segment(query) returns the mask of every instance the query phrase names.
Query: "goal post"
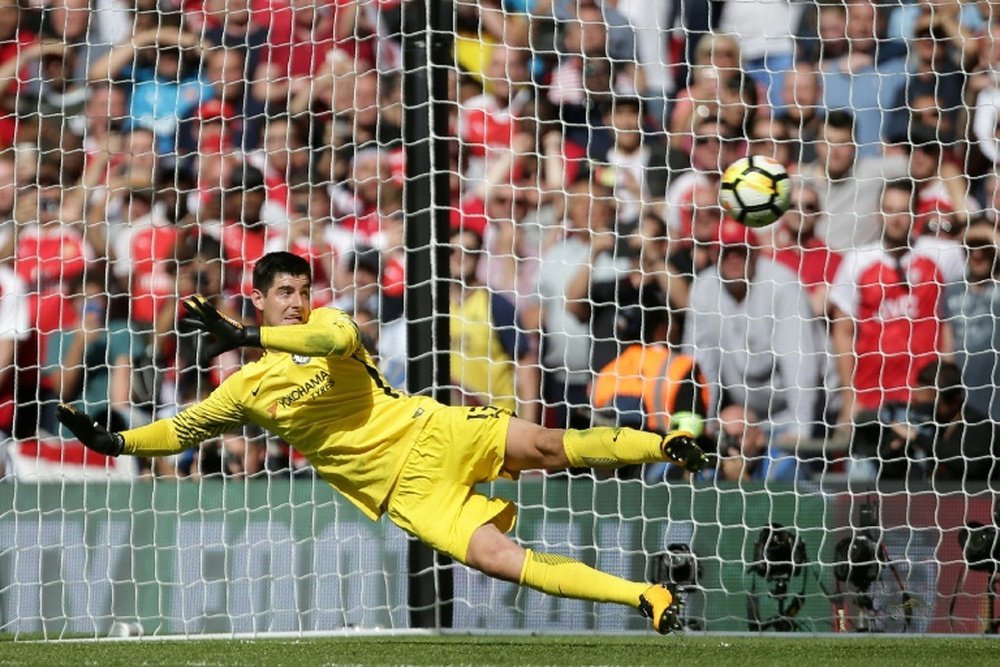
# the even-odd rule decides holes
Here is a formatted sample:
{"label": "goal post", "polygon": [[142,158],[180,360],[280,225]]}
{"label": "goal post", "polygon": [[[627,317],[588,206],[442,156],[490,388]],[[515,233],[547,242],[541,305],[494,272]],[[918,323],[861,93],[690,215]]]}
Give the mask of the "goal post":
{"label": "goal post", "polygon": [[[243,426],[177,456],[111,459],[86,449],[54,418],[57,403],[68,402],[116,431],[180,413],[256,357],[245,350],[204,362],[198,333],[185,326],[178,300],[198,292],[231,318],[255,323],[252,266],[263,253],[286,249],[308,259],[313,271],[312,305],[348,311],[388,386],[455,405],[498,406],[551,429],[628,426],[658,433],[691,429],[713,462],[696,476],[666,465],[528,473],[478,489],[518,504],[513,538],[531,550],[565,556],[633,581],[674,580],[686,598],[682,621],[690,632],[996,634],[1000,628],[1000,455],[997,117],[1000,21],[990,3],[776,0],[706,3],[681,0],[151,0],[123,3],[76,0],[0,0],[0,627],[0,637],[253,636],[433,631],[608,634],[650,632],[648,621],[629,608],[560,599],[481,575],[412,541],[386,518],[373,522],[314,473],[304,456],[262,428]],[[768,159],[746,182],[762,191],[789,180],[788,211],[767,225],[781,185],[753,215],[742,193],[720,204],[724,169],[744,157]],[[291,388],[298,401],[316,386]]]}

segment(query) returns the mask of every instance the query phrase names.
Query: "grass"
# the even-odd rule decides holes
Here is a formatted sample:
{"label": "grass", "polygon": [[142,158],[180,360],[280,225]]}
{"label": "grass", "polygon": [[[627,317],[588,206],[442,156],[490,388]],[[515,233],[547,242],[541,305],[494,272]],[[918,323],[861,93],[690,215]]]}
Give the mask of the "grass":
{"label": "grass", "polygon": [[131,665],[264,665],[271,667],[302,665],[595,665],[762,666],[818,667],[828,665],[887,667],[895,665],[960,665],[964,667],[1000,664],[1000,638],[813,637],[741,636],[608,637],[600,636],[451,636],[390,637],[229,640],[57,642],[0,642],[0,665]]}

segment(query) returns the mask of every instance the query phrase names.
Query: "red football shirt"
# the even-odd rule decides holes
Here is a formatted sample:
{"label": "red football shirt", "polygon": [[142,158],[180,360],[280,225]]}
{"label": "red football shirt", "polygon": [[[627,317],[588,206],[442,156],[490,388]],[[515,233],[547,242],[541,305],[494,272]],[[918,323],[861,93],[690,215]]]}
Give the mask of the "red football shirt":
{"label": "red football shirt", "polygon": [[915,375],[925,365],[936,358],[940,351],[942,323],[938,312],[945,285],[962,277],[964,263],[960,245],[948,241],[920,236],[899,264],[878,244],[846,254],[831,290],[832,302],[855,320],[855,351],[857,358],[854,379],[857,405],[862,408],[876,409],[886,401],[908,401]]}
{"label": "red football shirt", "polygon": [[818,286],[824,284],[829,285],[833,283],[842,260],[842,256],[838,253],[830,250],[821,240],[814,238],[801,247],[788,247],[777,250],[774,254],[775,261],[789,268],[799,276],[803,285],[811,292]]}

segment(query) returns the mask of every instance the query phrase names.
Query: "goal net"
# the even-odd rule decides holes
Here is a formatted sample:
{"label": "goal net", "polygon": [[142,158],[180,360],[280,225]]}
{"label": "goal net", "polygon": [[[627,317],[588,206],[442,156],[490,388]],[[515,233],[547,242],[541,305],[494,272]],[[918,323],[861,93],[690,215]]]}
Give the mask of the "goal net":
{"label": "goal net", "polygon": [[[0,0],[0,634],[27,637],[302,633],[414,628],[414,613],[431,608],[435,627],[493,631],[646,632],[649,624],[631,609],[548,597],[447,562],[416,566],[407,536],[386,519],[373,523],[315,474],[303,455],[267,431],[247,425],[176,456],[108,458],[87,449],[56,421],[56,405],[68,402],[116,432],[169,417],[202,400],[255,355],[247,350],[204,360],[199,333],[184,324],[181,299],[198,292],[234,320],[258,322],[251,270],[263,253],[286,249],[308,259],[313,269],[312,305],[350,312],[388,385],[406,390],[413,328],[407,225],[447,215],[448,266],[432,265],[448,284],[448,303],[434,303],[450,334],[420,354],[449,364],[451,404],[501,407],[548,428],[627,426],[660,433],[691,429],[713,461],[695,476],[669,465],[527,474],[482,490],[517,502],[517,542],[634,580],[674,580],[685,592],[684,624],[694,631],[996,633],[1000,468],[997,246],[1000,32],[991,2],[770,0],[713,3],[682,0],[453,0],[445,4],[448,29],[435,30],[431,0]],[[429,198],[408,150],[420,144],[447,148],[447,178],[437,169]],[[773,224],[757,215],[740,210],[762,192],[786,212]],[[408,47],[447,67],[406,68]],[[436,96],[427,81],[444,71],[448,94]],[[747,174],[722,173],[742,156],[752,158]],[[317,389],[309,383],[288,388],[293,403]],[[739,195],[726,211],[719,203],[724,185]],[[445,133],[428,123],[434,112],[448,117]],[[421,576],[431,597],[413,593]]]}

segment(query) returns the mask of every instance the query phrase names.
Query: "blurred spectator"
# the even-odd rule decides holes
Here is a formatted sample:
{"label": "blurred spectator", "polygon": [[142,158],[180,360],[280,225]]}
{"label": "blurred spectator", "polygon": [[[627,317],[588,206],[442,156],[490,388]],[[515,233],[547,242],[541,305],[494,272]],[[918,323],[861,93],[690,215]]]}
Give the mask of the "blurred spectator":
{"label": "blurred spectator", "polygon": [[87,261],[93,258],[77,226],[72,224],[79,221],[64,218],[64,207],[68,209],[68,197],[60,184],[59,165],[49,162],[42,162],[37,187],[31,187],[18,193],[20,210],[15,243],[15,269],[25,283],[28,295],[29,315],[34,332],[41,337],[54,330],[74,325],[80,315],[70,297],[78,292]]}
{"label": "blurred spectator", "polygon": [[[84,281],[83,289],[69,301],[81,314],[74,324],[62,327],[48,336],[43,375],[51,385],[59,402],[71,404],[92,417],[105,428],[116,431],[147,424],[150,417],[132,409],[132,382],[133,364],[139,360],[145,347],[130,330],[127,315],[127,302],[109,296],[109,285],[105,282],[103,274],[90,273]],[[60,435],[71,439],[72,434],[61,428]]]}
{"label": "blurred spectator", "polygon": [[881,144],[890,112],[900,90],[906,83],[904,58],[883,59],[879,31],[880,27],[872,0],[850,0],[846,6],[837,4],[820,5],[821,37],[820,69],[822,74],[823,104],[828,110],[851,109],[856,119],[855,139],[860,157],[875,157],[881,154]]}
{"label": "blurred spectator", "polygon": [[520,131],[520,117],[532,110],[532,93],[525,85],[529,77],[525,62],[525,52],[495,44],[490,50],[488,63],[483,81],[483,93],[465,101],[459,106],[459,123],[458,134],[470,158],[464,176],[474,181],[484,176],[496,154],[497,149],[510,149],[515,134]]}
{"label": "blurred spectator", "polygon": [[910,57],[907,63],[907,83],[899,91],[892,105],[891,125],[886,130],[886,139],[890,141],[914,140],[907,134],[916,111],[914,103],[921,96],[930,95],[939,114],[947,119],[947,123],[938,129],[952,128],[948,134],[934,132],[934,139],[950,147],[955,138],[954,129],[964,106],[965,75],[960,62],[962,55],[961,44],[956,41],[957,36],[950,34],[941,18],[934,20],[929,14],[918,19],[912,40],[908,41]]}
{"label": "blurred spectator", "polygon": [[908,402],[916,371],[943,352],[947,352],[939,314],[945,285],[962,277],[961,251],[957,243],[924,236],[913,237],[915,196],[912,181],[896,180],[884,183],[881,197],[882,241],[846,253],[829,296],[835,308],[832,334],[844,401],[839,421],[849,424],[857,409],[875,410],[888,401]]}
{"label": "blurred spectator", "polygon": [[[135,323],[150,324],[154,321],[162,300],[174,287],[171,264],[178,239],[178,228],[167,219],[161,204],[157,202],[157,189],[149,174],[130,173],[110,181],[106,190],[108,197],[116,200],[116,206],[122,213],[120,221],[109,230],[106,248],[101,248],[101,254],[107,257],[113,273],[127,288],[133,300],[130,314]],[[101,219],[107,219],[105,212],[109,206],[94,205],[91,211]]]}
{"label": "blurred spectator", "polygon": [[261,62],[267,53],[269,29],[259,16],[264,12],[258,12],[258,20],[253,20],[253,13],[250,0],[205,0],[203,8],[205,22],[202,26],[194,25],[195,13],[189,13],[186,17],[188,24],[197,35],[203,30],[204,40],[221,49],[212,49],[212,53],[219,51],[224,53],[236,51],[242,54],[242,63],[244,67],[242,75],[245,83],[253,82]]}
{"label": "blurred spectator", "polygon": [[[692,356],[681,354],[677,348],[679,341],[674,324],[680,320],[681,314],[661,304],[642,309],[641,316],[620,331],[621,353],[597,371],[591,391],[593,409],[599,416],[618,425],[665,434],[672,430],[687,430],[697,437],[702,434],[710,400],[706,381]],[[664,469],[651,466],[650,475],[655,478]]]}
{"label": "blurred spectator", "polygon": [[14,159],[10,151],[0,152],[0,263],[7,261],[13,257],[15,240],[15,205],[17,201],[17,195],[16,168]]}
{"label": "blurred spectator", "polygon": [[127,96],[123,86],[110,83],[93,82],[88,87],[88,94],[82,115],[71,121],[73,130],[84,138],[84,145],[89,157],[109,143],[109,135],[120,136],[128,111]]}
{"label": "blurred spectator", "polygon": [[221,243],[225,270],[223,286],[233,293],[248,296],[252,290],[252,272],[254,263],[262,256],[269,237],[267,226],[262,216],[266,197],[265,178],[258,168],[248,165],[243,165],[230,174],[223,197],[222,218],[218,223],[203,225],[203,230]]}
{"label": "blurred spectator", "polygon": [[665,216],[672,239],[686,239],[690,237],[692,204],[696,190],[703,188],[713,193],[717,200],[719,184],[723,170],[738,157],[738,145],[734,130],[715,117],[711,116],[697,122],[689,144],[690,168],[675,176],[667,190]]}
{"label": "blurred spectator", "polygon": [[967,193],[967,182],[950,149],[941,145],[933,128],[917,124],[910,131],[910,142],[907,146],[909,154],[909,172],[916,188],[917,205],[916,210],[915,233],[941,233],[954,235],[968,219],[969,211],[978,209],[978,205]]}
{"label": "blurred spectator", "polygon": [[[0,65],[0,82],[16,78],[18,83],[16,104],[21,121],[29,119],[54,126],[61,133],[66,123],[74,123],[82,112],[88,95],[87,82],[76,79],[75,71],[78,58],[77,51],[61,42],[35,42],[19,52],[18,56]],[[27,67],[28,77],[19,76],[19,72],[23,73]]]}
{"label": "blurred spectator", "polygon": [[965,388],[968,405],[987,414],[996,422],[1000,423],[1000,396],[996,393],[1000,384],[1000,364],[997,357],[1000,346],[1000,288],[997,259],[997,250],[1000,245],[1000,238],[991,223],[974,224],[965,231],[963,238],[967,253],[964,278],[946,286],[941,314],[950,339],[955,359],[962,372],[962,383]]}
{"label": "blurred spectator", "polygon": [[225,147],[233,147],[248,151],[258,147],[262,127],[264,107],[250,94],[246,73],[249,69],[244,48],[213,48],[206,53],[204,79],[212,88],[212,94],[202,101],[181,124],[179,144],[182,152],[196,150],[209,134],[220,134],[220,144]]}
{"label": "blurred spectator", "polygon": [[826,405],[821,417],[825,419],[835,417],[839,408],[839,378],[829,335],[831,310],[830,292],[843,258],[841,253],[831,250],[816,236],[815,229],[819,220],[825,215],[817,189],[812,181],[793,175],[790,207],[773,227],[773,260],[796,273],[807,292],[809,303],[819,331],[820,340],[826,354],[822,362],[823,383],[826,391],[824,401]]}
{"label": "blurred spectator", "polygon": [[[134,126],[124,132],[124,139],[121,143],[120,152],[112,153],[110,164],[114,172],[121,175],[131,171],[138,173],[154,175],[156,171],[160,157],[154,131],[139,126]],[[113,143],[108,147],[114,147]]]}
{"label": "blurred spectator", "polygon": [[774,438],[769,438],[766,429],[755,412],[738,404],[723,407],[718,416],[718,466],[715,470],[707,469],[700,473],[700,477],[729,482],[793,482],[804,477],[804,469],[795,457],[779,449],[772,444]]}
{"label": "blurred spectator", "polygon": [[928,0],[908,0],[894,8],[888,18],[886,36],[894,45],[902,43],[907,45],[911,43],[929,19],[941,29],[941,33],[951,42],[950,46],[962,60],[965,71],[974,71],[970,60],[976,57],[977,48],[974,43],[977,37],[988,31],[990,12],[989,3],[952,1],[935,2]]}
{"label": "blurred spectator", "polygon": [[30,52],[24,53],[39,40],[35,32],[22,25],[23,12],[17,0],[0,0],[0,66],[13,62],[13,72],[9,72],[6,78],[0,76],[0,133],[0,148],[6,148],[14,145],[17,128],[17,105],[21,88],[19,78],[11,74],[27,74],[27,61],[32,57]]}
{"label": "blurred spectator", "polygon": [[879,412],[879,420],[874,426],[878,431],[878,454],[881,466],[878,478],[922,480],[977,486],[985,482],[1000,480],[1000,427],[984,412],[969,404],[960,369],[953,363],[935,360],[922,368],[916,378],[912,401],[909,405],[891,405]]}
{"label": "blurred spectator", "polygon": [[613,188],[618,205],[618,219],[623,222],[636,222],[643,205],[664,199],[667,179],[665,145],[657,136],[644,134],[642,122],[643,117],[641,100],[637,97],[621,96],[615,99],[610,115],[611,144],[609,150],[599,159],[608,165],[609,171],[597,175]]}
{"label": "blurred spectator", "polygon": [[[578,320],[589,324],[591,340],[591,369],[596,372],[618,357],[624,342],[636,340],[645,313],[653,309],[667,308],[670,279],[666,262],[667,242],[665,223],[659,218],[651,214],[644,217],[635,228],[635,233],[623,234],[620,226],[617,234],[603,233],[594,235],[591,244],[590,262],[575,270],[565,289],[568,312]],[[605,254],[623,270],[619,275],[610,280],[599,274],[595,277],[592,268],[599,260]]]}
{"label": "blurred spectator", "polygon": [[199,67],[190,64],[192,60],[200,59],[210,46],[194,36],[169,27],[158,27],[135,34],[131,40],[115,48],[90,68],[89,79],[94,82],[123,81],[130,84],[128,128],[135,125],[153,130],[156,134],[158,152],[169,155],[174,149],[179,119],[184,118],[203,101],[213,96],[211,86],[199,77]]}
{"label": "blurred spectator", "polygon": [[669,23],[672,13],[672,0],[617,0],[616,9],[621,12],[634,32],[636,55],[638,67],[636,77],[638,85],[637,95],[641,98],[655,129],[659,131],[669,127],[665,114],[667,97],[673,97],[676,87],[672,74],[676,66],[675,60],[679,55],[671,52],[673,31]]}
{"label": "blurred spectator", "polygon": [[688,86],[678,94],[671,113],[669,126],[672,133],[689,133],[695,130],[695,125],[703,119],[720,115],[719,106],[721,91],[734,82],[742,82],[745,75],[743,71],[739,43],[731,34],[710,34],[698,40],[691,69],[691,80]]}
{"label": "blurred spectator", "polygon": [[990,47],[984,60],[988,68],[986,74],[970,81],[970,93],[974,93],[978,88],[972,118],[972,131],[979,150],[992,166],[1000,163],[1000,129],[1000,84],[993,73],[1000,65],[1000,22],[992,22],[986,43]]}
{"label": "blurred spectator", "polygon": [[[311,77],[320,67],[334,47],[337,28],[337,16],[345,9],[353,15],[355,3],[326,2],[318,3],[311,0],[291,0],[285,4],[269,6],[268,37],[267,53],[253,77],[253,90],[256,97],[265,102],[270,112],[284,110],[292,95],[300,89],[309,87]],[[353,28],[353,16],[341,16],[342,20]]]}
{"label": "blurred spectator", "polygon": [[710,415],[718,415],[721,408],[731,404],[741,405],[766,415],[776,443],[810,435],[818,399],[816,388],[820,379],[822,348],[807,296],[796,274],[758,253],[759,242],[752,230],[736,222],[725,221],[719,231],[720,255],[718,265],[706,269],[695,276],[692,289],[689,316],[684,335],[685,349],[696,358],[710,384],[712,395]]}
{"label": "blurred spectator", "polygon": [[[523,324],[533,332],[540,328],[538,295],[536,290],[540,258],[543,247],[540,231],[528,218],[531,211],[538,208],[537,189],[531,185],[519,186],[499,183],[485,186],[485,202],[481,204],[483,214],[481,225],[476,224],[475,201],[469,198],[463,205],[460,227],[479,233],[485,237],[484,253],[478,264],[480,282],[490,290],[502,294],[516,305]],[[515,138],[514,152],[518,151],[521,138],[532,139],[524,134]]]}
{"label": "blurred spectator", "polygon": [[[0,264],[0,444],[0,449],[6,448],[6,439],[14,433],[15,407],[18,401],[18,389],[24,390],[16,385],[16,364],[22,361],[17,353],[22,342],[28,339],[30,325],[23,283],[14,271],[6,264]],[[0,457],[0,468],[4,462]],[[0,469],[0,479],[4,470]]]}
{"label": "blurred spectator", "polygon": [[802,4],[788,0],[758,0],[727,3],[721,17],[720,28],[722,32],[738,36],[744,69],[765,91],[766,99],[772,107],[779,108],[785,75],[793,67],[793,36],[799,20]]}
{"label": "blurred spectator", "polygon": [[810,164],[816,161],[816,146],[823,125],[823,115],[820,111],[821,91],[821,79],[814,65],[807,63],[799,63],[785,75],[780,108],[776,110],[776,116],[785,126],[793,146],[792,156],[796,164]]}
{"label": "blurred spectator", "polygon": [[348,187],[338,186],[334,194],[334,205],[338,214],[338,223],[357,235],[357,243],[371,245],[375,242],[373,237],[378,231],[379,204],[385,197],[383,193],[391,189],[398,189],[398,185],[391,181],[392,168],[388,155],[376,148],[368,148],[355,154],[349,172]]}
{"label": "blurred spectator", "polygon": [[478,265],[483,252],[483,239],[472,230],[456,232],[451,238],[451,272],[452,278],[450,320],[452,381],[459,396],[457,404],[470,405],[494,405],[515,411],[522,418],[538,424],[541,404],[539,399],[540,379],[536,345],[519,320],[513,303],[501,295],[485,288],[478,280]]}
{"label": "blurred spectator", "polygon": [[615,277],[615,261],[611,254],[602,251],[610,239],[613,243],[614,211],[609,189],[588,180],[582,180],[570,186],[566,195],[566,216],[564,237],[550,247],[541,260],[538,291],[540,296],[543,327],[541,350],[546,405],[554,407],[557,425],[590,423],[579,414],[578,408],[589,404],[587,387],[591,380],[591,337],[589,321],[580,319],[571,313],[568,290],[572,277],[584,267],[590,267],[591,282],[613,281]]}
{"label": "blurred spectator", "polygon": [[693,198],[690,204],[691,231],[690,242],[682,243],[671,241],[672,254],[670,256],[670,263],[677,268],[678,273],[690,283],[698,273],[717,263],[719,254],[719,229],[723,219],[723,212],[719,204],[717,189],[706,187],[700,187],[692,193]]}
{"label": "blurred spectator", "polygon": [[265,179],[265,202],[260,216],[270,225],[282,226],[287,222],[288,190],[290,185],[307,182],[312,171],[311,151],[308,145],[308,130],[303,124],[287,115],[281,115],[269,118],[267,123],[260,127],[263,133],[260,150],[250,153],[247,157],[247,164],[261,172]]}
{"label": "blurred spectator", "polygon": [[749,130],[747,155],[764,156],[775,160],[786,167],[789,173],[795,173],[799,167],[792,141],[788,133],[787,125],[778,120],[767,117],[757,117],[753,122]]}
{"label": "blurred spectator", "polygon": [[773,259],[796,273],[807,290],[814,317],[825,318],[828,313],[828,291],[834,280],[842,260],[842,255],[829,249],[816,235],[816,225],[824,214],[818,190],[811,181],[794,177],[789,210],[780,219],[776,228],[773,241]]}
{"label": "blurred spectator", "polygon": [[335,285],[337,296],[332,305],[349,313],[365,312],[373,314],[378,323],[379,333],[376,343],[380,368],[390,385],[401,388],[406,388],[406,366],[409,359],[407,345],[408,330],[406,318],[400,316],[402,312],[402,300],[388,295],[382,287],[383,277],[383,259],[379,250],[372,247],[360,246],[342,257],[335,268]]}
{"label": "blurred spectator", "polygon": [[[581,2],[574,14],[560,16],[563,33],[563,42],[558,65],[552,73],[546,98],[559,112],[559,117],[565,125],[566,139],[588,148],[587,138],[590,113],[611,101],[612,93],[635,94],[635,73],[634,48],[631,43],[624,47],[611,39],[601,4]],[[626,23],[622,27],[630,42],[633,37]]]}
{"label": "blurred spectator", "polygon": [[305,258],[309,261],[312,267],[312,285],[311,294],[313,307],[328,306],[333,300],[333,276],[337,253],[329,241],[333,231],[329,196],[325,188],[303,183],[292,188],[290,192],[289,221],[284,234],[271,236],[265,248],[265,252],[286,250]]}
{"label": "blurred spectator", "polygon": [[802,173],[814,180],[820,193],[827,214],[817,225],[816,233],[832,250],[840,251],[857,248],[873,242],[879,238],[878,211],[883,181],[906,176],[907,163],[903,157],[859,157],[854,130],[854,118],[848,111],[838,110],[827,113],[817,145],[817,159],[815,163],[803,166]]}

